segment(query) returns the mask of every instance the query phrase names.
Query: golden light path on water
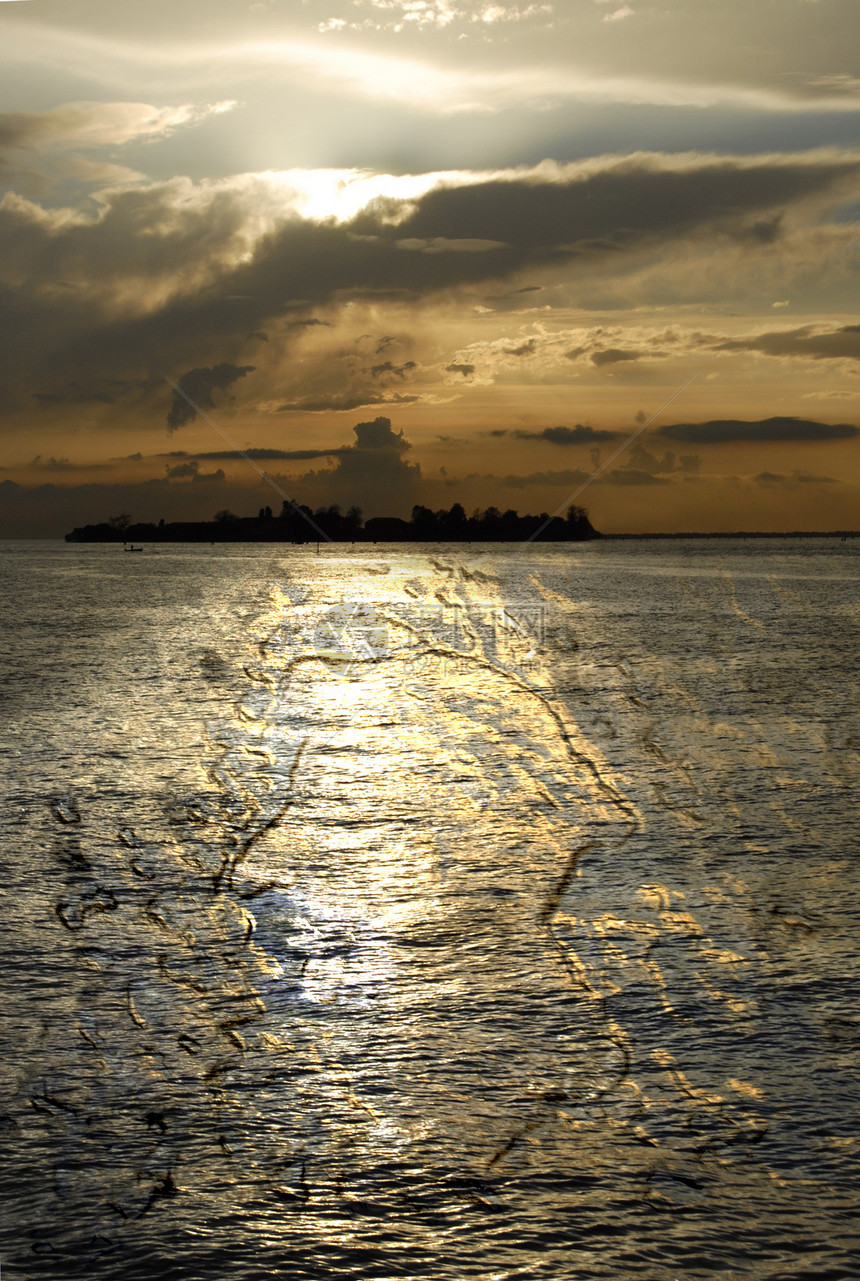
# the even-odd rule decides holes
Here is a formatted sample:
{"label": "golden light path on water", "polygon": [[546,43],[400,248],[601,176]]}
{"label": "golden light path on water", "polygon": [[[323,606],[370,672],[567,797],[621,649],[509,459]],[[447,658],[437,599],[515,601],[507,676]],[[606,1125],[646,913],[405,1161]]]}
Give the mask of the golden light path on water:
{"label": "golden light path on water", "polygon": [[[337,1003],[339,1015],[325,1031],[327,1053],[357,1066],[351,1092],[372,1148],[380,1125],[391,1145],[450,1146],[449,1161],[461,1150],[464,1124],[479,1136],[472,1172],[498,1161],[505,1147],[546,1119],[546,1098],[594,1098],[621,1074],[624,1052],[604,1027],[596,1039],[568,1026],[575,986],[548,926],[558,899],[575,875],[578,856],[596,832],[619,844],[636,820],[569,721],[520,664],[535,644],[498,599],[482,592],[477,608],[466,593],[413,600],[388,577],[366,598],[305,609],[275,604],[275,629],[261,647],[262,668],[248,670],[258,689],[240,704],[235,747],[227,750],[222,769],[257,818],[225,873],[229,889],[274,911],[278,890],[289,895],[293,948],[304,952],[301,981],[306,1000]],[[270,917],[261,937],[274,938]],[[497,1018],[500,995],[507,1013]]]}

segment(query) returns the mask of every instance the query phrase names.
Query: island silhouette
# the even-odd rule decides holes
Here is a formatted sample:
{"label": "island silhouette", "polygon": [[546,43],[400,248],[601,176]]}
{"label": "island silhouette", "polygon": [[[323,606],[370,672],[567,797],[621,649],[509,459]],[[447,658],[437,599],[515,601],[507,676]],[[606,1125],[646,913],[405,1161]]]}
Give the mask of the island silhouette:
{"label": "island silhouette", "polygon": [[297,544],[327,540],[338,542],[458,542],[521,541],[538,538],[542,541],[586,541],[603,536],[590,523],[586,509],[571,505],[564,517],[545,513],[521,515],[513,509],[502,512],[492,506],[468,515],[460,503],[435,511],[421,505],[413,506],[410,520],[394,516],[377,516],[364,521],[361,510],[353,505],[345,514],[337,504],[315,510],[286,500],[277,516],[269,506],[260,508],[257,516],[241,517],[223,508],[211,521],[135,522],[125,513],[100,523],[75,528],[64,537],[69,542],[141,543],[166,542],[287,542]]}

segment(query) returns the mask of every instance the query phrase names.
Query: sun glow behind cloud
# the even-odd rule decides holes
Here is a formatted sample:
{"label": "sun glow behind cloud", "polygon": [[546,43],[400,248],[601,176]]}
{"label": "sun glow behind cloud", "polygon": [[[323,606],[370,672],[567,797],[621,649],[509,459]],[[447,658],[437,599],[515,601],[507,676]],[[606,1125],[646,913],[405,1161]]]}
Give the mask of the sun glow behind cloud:
{"label": "sun glow behind cloud", "polygon": [[[254,176],[270,186],[275,199],[283,201],[281,208],[315,221],[331,219],[339,223],[349,222],[370,205],[378,201],[410,202],[417,199],[437,187],[464,186],[491,179],[495,174],[457,171],[407,175],[396,175],[358,170],[326,169],[313,170],[293,169],[269,172]],[[389,221],[394,222],[406,215],[408,206],[391,215]]]}

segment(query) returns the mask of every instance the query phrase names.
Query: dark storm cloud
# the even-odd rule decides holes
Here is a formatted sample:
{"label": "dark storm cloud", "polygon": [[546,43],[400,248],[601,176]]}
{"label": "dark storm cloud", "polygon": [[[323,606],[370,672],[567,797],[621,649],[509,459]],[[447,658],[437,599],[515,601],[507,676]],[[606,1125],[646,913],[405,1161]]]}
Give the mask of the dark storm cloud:
{"label": "dark storm cloud", "polygon": [[271,448],[249,448],[243,451],[225,450],[197,454],[198,459],[209,461],[252,459],[258,461],[274,460],[305,461],[335,456],[343,451],[344,446],[339,446],[329,449],[283,450]]}
{"label": "dark storm cloud", "polygon": [[[828,191],[860,170],[857,159],[810,162],[801,158],[750,165],[707,162],[684,171],[661,170],[656,160],[618,162],[609,170],[570,180],[497,181],[433,191],[397,211],[408,216],[395,227],[366,211],[345,226],[292,219],[261,242],[252,260],[236,267],[224,288],[248,295],[262,317],[281,308],[290,296],[317,305],[349,290],[357,295],[413,298],[448,287],[504,276],[531,262],[557,261],[584,253],[591,257],[649,241],[715,226],[730,227],[741,235],[751,213]],[[498,229],[499,248],[481,254],[443,253],[428,255],[397,247],[411,229],[432,231],[435,226],[453,239],[478,234],[484,221]],[[218,302],[203,295],[197,304],[180,304],[174,313],[178,324],[188,325],[196,312],[217,313]],[[171,239],[170,251],[188,252],[178,227]],[[220,212],[229,236],[235,218],[226,208]],[[361,230],[374,233],[370,239],[355,236]]]}
{"label": "dark storm cloud", "polygon": [[375,420],[357,424],[354,428],[356,443],[351,452],[384,450],[400,455],[408,451],[412,447],[401,432],[395,433],[388,418],[378,416]]}
{"label": "dark storm cloud", "polygon": [[470,377],[475,371],[475,365],[468,363],[453,363],[445,366],[445,372],[459,374],[466,378]]}
{"label": "dark storm cloud", "polygon": [[[213,367],[195,368],[182,375],[178,381],[179,388],[202,409],[214,408],[213,391],[224,390],[248,373],[254,371],[254,366],[236,366],[225,361]],[[196,418],[197,412],[179,391],[174,391],[173,398],[167,418],[168,430],[173,431]]]}
{"label": "dark storm cloud", "polygon": [[756,421],[732,420],[715,420],[698,423],[671,424],[660,428],[657,434],[670,439],[699,443],[752,442],[765,442],[818,441],[851,438],[860,435],[860,431],[856,426],[848,424],[830,424],[790,417],[774,417]]}
{"label": "dark storm cloud", "polygon": [[713,345],[714,350],[732,352],[748,351],[761,353],[772,356],[793,356],[810,358],[815,360],[844,359],[860,360],[860,325],[850,325],[823,332],[812,326],[800,327],[794,330],[769,332],[750,338],[727,340]]}
{"label": "dark storm cloud", "polygon": [[519,439],[542,440],[561,446],[576,445],[617,438],[619,433],[594,428],[577,424],[574,428],[563,426],[546,428],[540,431],[516,430],[513,434]]}
{"label": "dark storm cloud", "polygon": [[[226,388],[251,367],[237,363],[250,333],[286,316],[300,304],[305,310],[355,299],[415,302],[435,293],[511,276],[524,267],[608,259],[616,264],[628,250],[678,244],[679,237],[726,233],[755,243],[762,219],[805,200],[836,199],[860,173],[858,157],[830,154],[747,160],[640,156],[603,162],[603,168],[539,169],[528,175],[436,189],[414,200],[369,207],[348,224],[272,215],[271,230],[255,240],[249,229],[259,217],[260,183],[244,179],[216,188],[179,181],[102,192],[97,214],[68,217],[15,197],[0,206],[0,256],[8,283],[0,298],[0,323],[7,338],[1,353],[7,411],[32,403],[32,394],[61,395],[72,379],[93,383],[99,393],[108,378],[156,379],[164,368],[186,367],[189,396],[210,409],[213,391]],[[352,393],[333,400],[320,395],[289,402],[287,409],[347,409],[386,401]],[[430,239],[439,244],[491,239],[498,245],[482,252],[418,252],[403,245]],[[177,396],[170,410],[171,429],[191,420],[191,408]],[[210,367],[212,349],[234,353],[234,362],[218,366]],[[285,322],[306,331],[313,316]],[[452,364],[447,372],[470,376],[468,365]],[[510,351],[528,355],[528,342]]]}
{"label": "dark storm cloud", "polygon": [[[397,239],[427,236],[461,239],[483,237],[527,252],[527,256],[611,252],[652,237],[677,236],[711,225],[757,241],[779,234],[772,219],[783,207],[819,194],[857,175],[857,160],[852,157],[810,160],[803,157],[768,158],[743,163],[730,159],[690,161],[686,166],[669,168],[657,157],[635,156],[600,171],[543,181],[540,172],[517,181],[493,180],[472,185],[435,189],[410,206],[414,211],[396,227]],[[356,230],[378,231],[368,213],[356,219]],[[492,253],[463,257],[492,258]]]}

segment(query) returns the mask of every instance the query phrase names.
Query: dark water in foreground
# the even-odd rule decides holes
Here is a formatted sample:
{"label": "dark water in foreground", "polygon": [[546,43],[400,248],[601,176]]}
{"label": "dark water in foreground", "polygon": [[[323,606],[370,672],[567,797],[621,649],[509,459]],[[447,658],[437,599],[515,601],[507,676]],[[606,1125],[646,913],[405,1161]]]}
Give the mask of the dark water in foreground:
{"label": "dark water in foreground", "polygon": [[860,1276],[858,963],[860,724],[857,699],[860,547],[830,540],[603,544],[535,549],[381,548],[159,547],[127,561],[118,547],[0,544],[3,596],[2,1019],[0,1264],[4,1278],[395,1278],[504,1281],[516,1278],[836,1278]]}

